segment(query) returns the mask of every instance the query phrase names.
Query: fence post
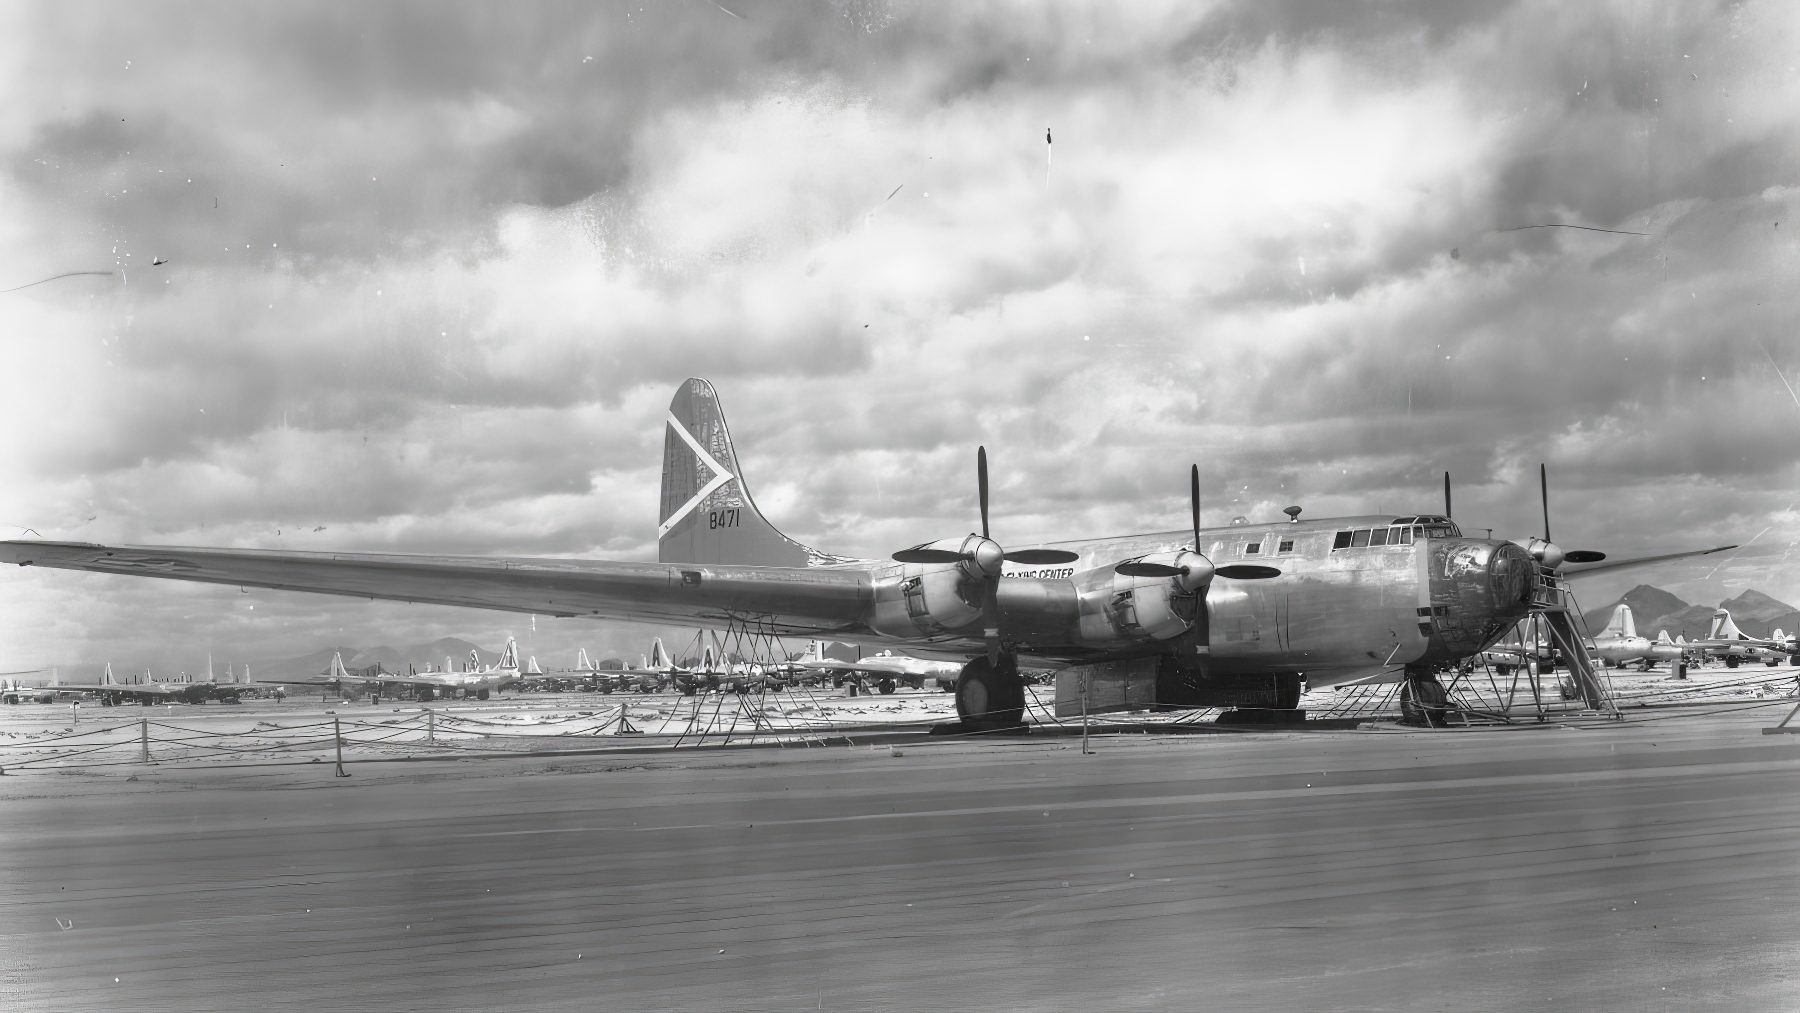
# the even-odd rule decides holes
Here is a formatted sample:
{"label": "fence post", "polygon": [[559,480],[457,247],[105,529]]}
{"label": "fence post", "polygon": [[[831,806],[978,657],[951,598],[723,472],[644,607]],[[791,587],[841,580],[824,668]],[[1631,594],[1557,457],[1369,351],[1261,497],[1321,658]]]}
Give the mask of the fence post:
{"label": "fence post", "polygon": [[334,740],[336,748],[336,777],[346,777],[350,776],[345,770],[343,764],[342,750],[343,740],[341,734],[341,719],[334,716]]}
{"label": "fence post", "polygon": [[150,762],[148,746],[149,742],[147,727],[147,719],[140,717],[140,762],[146,764]]}
{"label": "fence post", "polygon": [[428,742],[435,743],[435,712],[433,708],[426,708],[428,729]]}

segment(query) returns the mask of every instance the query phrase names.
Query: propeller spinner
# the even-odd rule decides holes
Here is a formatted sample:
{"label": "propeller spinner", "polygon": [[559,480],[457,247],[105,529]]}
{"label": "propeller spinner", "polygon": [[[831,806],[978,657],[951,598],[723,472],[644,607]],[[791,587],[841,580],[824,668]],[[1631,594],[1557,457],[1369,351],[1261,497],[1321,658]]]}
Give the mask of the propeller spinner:
{"label": "propeller spinner", "polygon": [[902,563],[969,563],[984,585],[982,600],[983,632],[990,664],[998,664],[1001,649],[998,592],[1003,562],[1008,561],[1029,565],[1043,565],[1072,562],[1079,558],[1075,552],[1051,549],[1032,549],[1007,552],[991,538],[989,522],[989,487],[987,457],[984,446],[978,448],[978,497],[982,534],[965,539],[957,549],[945,548],[942,543],[927,543],[893,553],[891,558]]}
{"label": "propeller spinner", "polygon": [[1603,561],[1606,557],[1605,553],[1592,550],[1563,550],[1552,541],[1549,520],[1547,481],[1547,466],[1540,463],[1540,488],[1544,525],[1544,536],[1542,540],[1532,538],[1526,548],[1542,565],[1551,569],[1558,569],[1565,563],[1589,563]]}
{"label": "propeller spinner", "polygon": [[1251,564],[1233,564],[1218,568],[1199,551],[1200,537],[1199,471],[1196,463],[1190,471],[1190,495],[1193,548],[1180,551],[1172,563],[1151,562],[1140,558],[1121,562],[1115,566],[1115,572],[1127,576],[1150,577],[1173,577],[1181,580],[1185,592],[1208,586],[1214,576],[1236,579],[1265,579],[1279,576],[1281,571],[1275,567]]}

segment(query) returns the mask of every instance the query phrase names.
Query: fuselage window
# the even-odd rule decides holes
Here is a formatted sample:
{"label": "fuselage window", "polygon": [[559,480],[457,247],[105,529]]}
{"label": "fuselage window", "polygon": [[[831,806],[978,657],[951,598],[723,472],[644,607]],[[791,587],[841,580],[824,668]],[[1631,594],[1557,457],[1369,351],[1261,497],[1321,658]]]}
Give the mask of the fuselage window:
{"label": "fuselage window", "polygon": [[1350,547],[1352,538],[1352,531],[1340,531],[1336,533],[1333,548],[1335,550],[1342,549]]}
{"label": "fuselage window", "polygon": [[1389,529],[1385,528],[1376,528],[1370,532],[1369,546],[1380,546],[1386,544]]}
{"label": "fuselage window", "polygon": [[1281,540],[1279,543],[1278,553],[1287,553],[1293,550],[1294,540]]}
{"label": "fuselage window", "polygon": [[1246,555],[1260,554],[1261,546],[1260,542],[1247,543],[1244,550]]}
{"label": "fuselage window", "polygon": [[1353,532],[1352,536],[1351,547],[1365,547],[1369,544],[1370,534],[1370,529],[1358,529]]}

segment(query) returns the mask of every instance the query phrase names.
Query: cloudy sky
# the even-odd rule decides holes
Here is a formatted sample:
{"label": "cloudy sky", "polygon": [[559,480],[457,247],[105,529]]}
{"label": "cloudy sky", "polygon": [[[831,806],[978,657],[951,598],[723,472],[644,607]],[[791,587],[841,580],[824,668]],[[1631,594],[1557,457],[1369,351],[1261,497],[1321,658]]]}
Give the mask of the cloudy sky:
{"label": "cloudy sky", "polygon": [[[1207,519],[1436,509],[1441,471],[1453,472],[1459,521],[1506,537],[1538,533],[1536,464],[1549,462],[1557,541],[1623,555],[1750,541],[1731,563],[1679,566],[1588,586],[1588,607],[1643,579],[1708,604],[1749,586],[1800,601],[1789,557],[1800,538],[1800,347],[1794,337],[1800,197],[1800,8],[1792,4],[1522,3],[782,3],[696,0],[653,4],[4,5],[0,21],[0,289],[88,270],[0,296],[6,395],[0,402],[0,525],[88,541],[653,558],[663,408],[681,378],[704,375],[720,389],[754,493],[775,524],[821,549],[870,556],[971,526],[974,445],[993,454],[997,535],[1029,540],[1180,527],[1188,461],[1202,464]],[[641,652],[644,631],[523,617],[11,568],[0,576],[0,669],[98,663],[182,665],[460,635],[494,647],[509,630],[536,654]]]}

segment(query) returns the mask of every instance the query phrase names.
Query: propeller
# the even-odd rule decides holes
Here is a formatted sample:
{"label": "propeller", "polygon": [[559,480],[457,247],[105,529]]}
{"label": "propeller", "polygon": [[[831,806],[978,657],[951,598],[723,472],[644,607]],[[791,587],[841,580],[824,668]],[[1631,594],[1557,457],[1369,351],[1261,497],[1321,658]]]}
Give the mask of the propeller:
{"label": "propeller", "polygon": [[1540,491],[1544,525],[1544,536],[1542,540],[1531,539],[1528,549],[1543,565],[1552,569],[1558,568],[1564,563],[1588,563],[1604,561],[1606,553],[1592,550],[1580,550],[1564,551],[1551,540],[1548,500],[1547,465],[1540,463]]}
{"label": "propeller", "polygon": [[989,664],[998,664],[1001,649],[998,589],[1004,560],[1031,566],[1075,562],[1080,556],[1068,550],[1032,549],[1007,552],[991,538],[989,522],[989,486],[987,456],[983,446],[978,448],[978,498],[982,532],[978,538],[972,535],[957,549],[942,548],[938,543],[927,543],[893,553],[891,558],[902,563],[969,563],[983,583],[982,612]]}
{"label": "propeller", "polygon": [[1191,586],[1205,588],[1215,575],[1233,579],[1265,579],[1279,576],[1281,571],[1275,567],[1251,564],[1233,564],[1218,568],[1199,551],[1200,506],[1198,465],[1194,464],[1190,473],[1190,490],[1193,548],[1179,552],[1176,563],[1168,564],[1138,559],[1124,561],[1114,566],[1115,572],[1126,576],[1149,577],[1184,577]]}

